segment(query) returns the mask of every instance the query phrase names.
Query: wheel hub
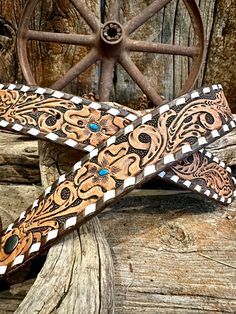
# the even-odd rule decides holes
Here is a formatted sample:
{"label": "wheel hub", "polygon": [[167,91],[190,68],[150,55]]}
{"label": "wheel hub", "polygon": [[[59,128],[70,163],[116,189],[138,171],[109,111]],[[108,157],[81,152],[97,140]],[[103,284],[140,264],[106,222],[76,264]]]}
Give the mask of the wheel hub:
{"label": "wheel hub", "polygon": [[123,38],[123,29],[121,24],[115,21],[108,21],[108,22],[104,24],[104,25],[101,29],[101,37],[104,42],[108,44],[113,45],[117,44],[121,42]]}

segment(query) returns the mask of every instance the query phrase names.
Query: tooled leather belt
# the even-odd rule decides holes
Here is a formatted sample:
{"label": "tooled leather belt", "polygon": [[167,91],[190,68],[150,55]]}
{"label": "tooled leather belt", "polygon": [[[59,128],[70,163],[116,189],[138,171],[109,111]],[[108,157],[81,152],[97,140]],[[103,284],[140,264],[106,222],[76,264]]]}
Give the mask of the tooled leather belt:
{"label": "tooled leather belt", "polygon": [[87,151],[87,155],[75,164],[69,173],[61,175],[55,183],[47,188],[44,193],[5,230],[1,233],[0,252],[0,277],[8,275],[48,248],[60,238],[96,215],[113,202],[133,189],[155,176],[168,180],[225,204],[231,203],[234,198],[235,179],[231,177],[231,169],[210,153],[204,150],[205,146],[232,130],[236,124],[223,93],[221,85],[212,85],[192,92],[154,109],[142,116],[123,108],[86,100],[79,97],[44,88],[10,84],[0,84],[0,127],[62,144],[81,150]]}

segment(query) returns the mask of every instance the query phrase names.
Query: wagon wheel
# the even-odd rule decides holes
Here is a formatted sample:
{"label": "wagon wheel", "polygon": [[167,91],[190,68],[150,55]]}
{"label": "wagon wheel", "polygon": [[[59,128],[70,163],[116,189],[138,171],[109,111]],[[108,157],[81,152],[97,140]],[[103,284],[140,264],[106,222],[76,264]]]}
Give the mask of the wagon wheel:
{"label": "wagon wheel", "polygon": [[196,80],[200,70],[203,58],[204,50],[204,39],[202,22],[198,8],[194,0],[183,0],[186,8],[191,18],[195,32],[196,44],[192,46],[185,46],[159,43],[155,43],[148,41],[134,40],[129,36],[172,0],[155,0],[140,13],[122,25],[118,22],[119,12],[119,1],[112,0],[108,12],[108,21],[102,24],[87,7],[84,0],[69,0],[91,29],[91,34],[87,35],[48,32],[32,30],[28,26],[30,19],[39,0],[28,0],[24,9],[19,26],[18,39],[18,51],[20,64],[25,78],[28,84],[36,85],[30,66],[27,55],[27,41],[32,40],[48,42],[55,42],[63,44],[70,44],[90,47],[89,53],[70,69],[50,87],[56,89],[62,89],[71,81],[82,73],[99,60],[101,61],[101,73],[98,91],[99,101],[108,101],[112,85],[113,73],[115,65],[119,63],[155,106],[163,103],[163,99],[153,87],[150,83],[148,77],[142,74],[130,57],[130,52],[139,52],[186,56],[192,59],[192,64],[187,78],[180,93],[186,92],[192,88]]}

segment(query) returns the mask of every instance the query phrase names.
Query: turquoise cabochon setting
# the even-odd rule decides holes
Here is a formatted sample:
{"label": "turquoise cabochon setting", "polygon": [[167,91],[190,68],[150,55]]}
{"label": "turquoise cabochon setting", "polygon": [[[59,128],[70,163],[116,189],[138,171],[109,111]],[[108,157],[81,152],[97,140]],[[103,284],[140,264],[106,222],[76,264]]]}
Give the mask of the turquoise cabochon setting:
{"label": "turquoise cabochon setting", "polygon": [[94,132],[98,132],[100,130],[100,126],[98,124],[94,123],[89,123],[88,126],[90,130]]}

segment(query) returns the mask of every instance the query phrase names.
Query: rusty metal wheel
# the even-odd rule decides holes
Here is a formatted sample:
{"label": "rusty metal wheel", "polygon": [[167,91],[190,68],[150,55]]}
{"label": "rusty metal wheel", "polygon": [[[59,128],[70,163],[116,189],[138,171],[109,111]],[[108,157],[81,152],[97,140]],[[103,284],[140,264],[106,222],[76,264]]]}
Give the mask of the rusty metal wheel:
{"label": "rusty metal wheel", "polygon": [[182,0],[191,18],[195,35],[195,44],[191,46],[174,45],[147,41],[137,40],[132,39],[131,36],[138,28],[148,21],[151,17],[162,9],[173,0],[155,0],[136,16],[133,17],[122,25],[119,21],[119,1],[111,0],[107,16],[107,22],[101,23],[87,7],[84,0],[70,0],[70,1],[91,30],[91,34],[87,35],[48,32],[29,29],[29,23],[37,4],[41,0],[28,0],[25,6],[19,26],[18,37],[18,51],[19,59],[24,76],[28,84],[36,84],[30,66],[27,54],[27,41],[32,40],[77,45],[90,47],[89,53],[70,69],[50,87],[56,89],[62,89],[71,81],[99,60],[101,61],[101,72],[98,92],[100,101],[108,101],[112,85],[113,71],[116,64],[120,64],[133,80],[155,105],[163,104],[163,99],[153,87],[150,83],[148,77],[141,72],[132,60],[131,55],[132,52],[138,52],[186,56],[192,60],[189,73],[180,93],[186,92],[192,88],[198,76],[202,63],[204,52],[204,38],[202,22],[198,8],[194,0]]}

